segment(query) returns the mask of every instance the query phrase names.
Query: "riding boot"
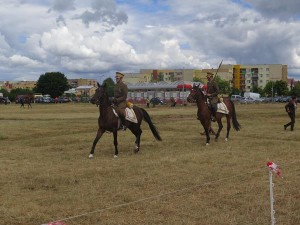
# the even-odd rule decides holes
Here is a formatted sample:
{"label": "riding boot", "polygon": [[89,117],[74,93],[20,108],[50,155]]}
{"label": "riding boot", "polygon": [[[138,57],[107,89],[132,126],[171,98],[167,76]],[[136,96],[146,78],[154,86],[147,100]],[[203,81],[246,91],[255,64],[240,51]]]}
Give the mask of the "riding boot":
{"label": "riding boot", "polygon": [[122,124],[122,130],[125,131],[127,129],[125,116],[124,115],[123,113],[120,113],[119,116],[120,119]]}
{"label": "riding boot", "polygon": [[215,115],[216,113],[215,114],[216,111],[214,106],[212,104],[211,106],[211,121],[214,122],[216,121]]}

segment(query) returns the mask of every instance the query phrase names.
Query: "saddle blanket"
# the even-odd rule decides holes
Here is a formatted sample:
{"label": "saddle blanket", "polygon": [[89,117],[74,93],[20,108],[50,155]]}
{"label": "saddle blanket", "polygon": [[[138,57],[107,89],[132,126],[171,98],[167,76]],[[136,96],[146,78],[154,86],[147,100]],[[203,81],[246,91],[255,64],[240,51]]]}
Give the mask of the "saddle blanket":
{"label": "saddle blanket", "polygon": [[225,114],[229,114],[229,111],[226,106],[225,103],[221,102],[217,104],[217,109],[218,107],[217,112]]}
{"label": "saddle blanket", "polygon": [[132,108],[128,108],[128,106],[125,110],[125,116],[126,120],[130,121],[134,123],[138,123],[134,110]]}
{"label": "saddle blanket", "polygon": [[[128,108],[128,106],[125,110],[125,119],[129,121],[134,123],[138,123],[134,110],[132,108]],[[114,114],[118,117],[118,115],[115,110],[114,108],[113,110]]]}

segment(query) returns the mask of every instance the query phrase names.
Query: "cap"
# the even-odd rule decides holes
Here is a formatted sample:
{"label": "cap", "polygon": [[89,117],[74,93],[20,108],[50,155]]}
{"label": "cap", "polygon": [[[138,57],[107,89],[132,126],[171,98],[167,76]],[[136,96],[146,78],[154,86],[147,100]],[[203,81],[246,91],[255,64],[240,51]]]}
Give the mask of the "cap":
{"label": "cap", "polygon": [[213,73],[209,72],[207,72],[207,77],[210,77],[214,75]]}
{"label": "cap", "polygon": [[119,72],[116,72],[116,77],[118,77],[123,78],[124,76],[125,75]]}

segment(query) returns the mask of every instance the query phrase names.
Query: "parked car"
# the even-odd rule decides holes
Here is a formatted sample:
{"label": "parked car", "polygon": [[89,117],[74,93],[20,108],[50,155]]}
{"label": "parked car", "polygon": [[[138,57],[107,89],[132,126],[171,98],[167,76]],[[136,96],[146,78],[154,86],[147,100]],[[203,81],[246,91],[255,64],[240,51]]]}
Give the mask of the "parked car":
{"label": "parked car", "polygon": [[250,104],[255,103],[255,100],[252,98],[248,98],[242,97],[240,100],[240,104]]}
{"label": "parked car", "polygon": [[11,102],[8,97],[0,97],[0,104],[3,104],[1,103],[6,104],[10,104]]}
{"label": "parked car", "polygon": [[235,101],[240,101],[242,97],[239,95],[233,95],[229,98],[234,102]]}
{"label": "parked car", "polygon": [[157,97],[155,97],[151,99],[150,102],[150,103],[154,105],[159,105],[157,104],[163,105],[164,103],[162,100]]}
{"label": "parked car", "polygon": [[70,98],[66,97],[59,97],[58,100],[59,103],[67,103],[72,101]]}

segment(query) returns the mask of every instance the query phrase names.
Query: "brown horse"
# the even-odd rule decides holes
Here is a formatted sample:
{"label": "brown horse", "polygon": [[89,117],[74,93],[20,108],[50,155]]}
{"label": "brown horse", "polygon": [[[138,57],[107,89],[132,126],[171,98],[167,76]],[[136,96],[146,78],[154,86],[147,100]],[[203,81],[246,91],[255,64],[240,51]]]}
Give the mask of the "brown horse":
{"label": "brown horse", "polygon": [[27,104],[29,109],[29,107],[32,108],[31,102],[32,103],[34,98],[33,94],[29,93],[30,94],[23,95],[19,95],[16,97],[16,101],[17,101],[21,104],[20,108],[23,108],[21,107],[25,108],[24,104]]}
{"label": "brown horse", "polygon": [[[98,130],[91,149],[89,157],[92,158],[94,155],[94,151],[97,143],[101,137],[104,133],[104,132],[108,131],[113,133],[114,141],[115,153],[114,158],[118,157],[118,146],[117,135],[119,124],[119,118],[115,115],[112,104],[110,102],[106,88],[106,83],[101,86],[98,82],[98,88],[97,88],[94,96],[92,98],[90,103],[95,104],[99,107],[100,114],[98,120]],[[136,138],[135,143],[135,147],[134,152],[137,153],[140,149],[140,140],[142,132],[141,128],[141,124],[143,119],[147,122],[150,128],[155,139],[160,141],[162,140],[159,133],[156,128],[152,122],[150,117],[148,113],[142,108],[136,107],[138,106],[133,105],[133,109],[135,113],[137,119],[137,123],[136,123],[130,121],[126,121],[126,125],[129,130],[134,134]]]}
{"label": "brown horse", "polygon": [[[187,98],[188,102],[196,102],[198,109],[197,115],[205,131],[206,139],[206,145],[209,145],[210,139],[209,130],[210,132],[211,126],[211,112],[209,108],[207,100],[207,96],[203,94],[203,93],[199,86],[194,84],[193,87],[190,92],[189,96]],[[222,121],[221,120],[223,116],[225,116],[227,121],[227,128],[226,141],[228,140],[231,127],[231,119],[234,129],[237,131],[239,131],[241,127],[237,120],[234,103],[229,99],[225,98],[227,99],[223,99],[223,102],[226,106],[229,112],[228,114],[217,112],[216,113],[216,120],[218,124],[218,130],[216,134],[215,139],[217,141],[221,131],[223,127]]]}

